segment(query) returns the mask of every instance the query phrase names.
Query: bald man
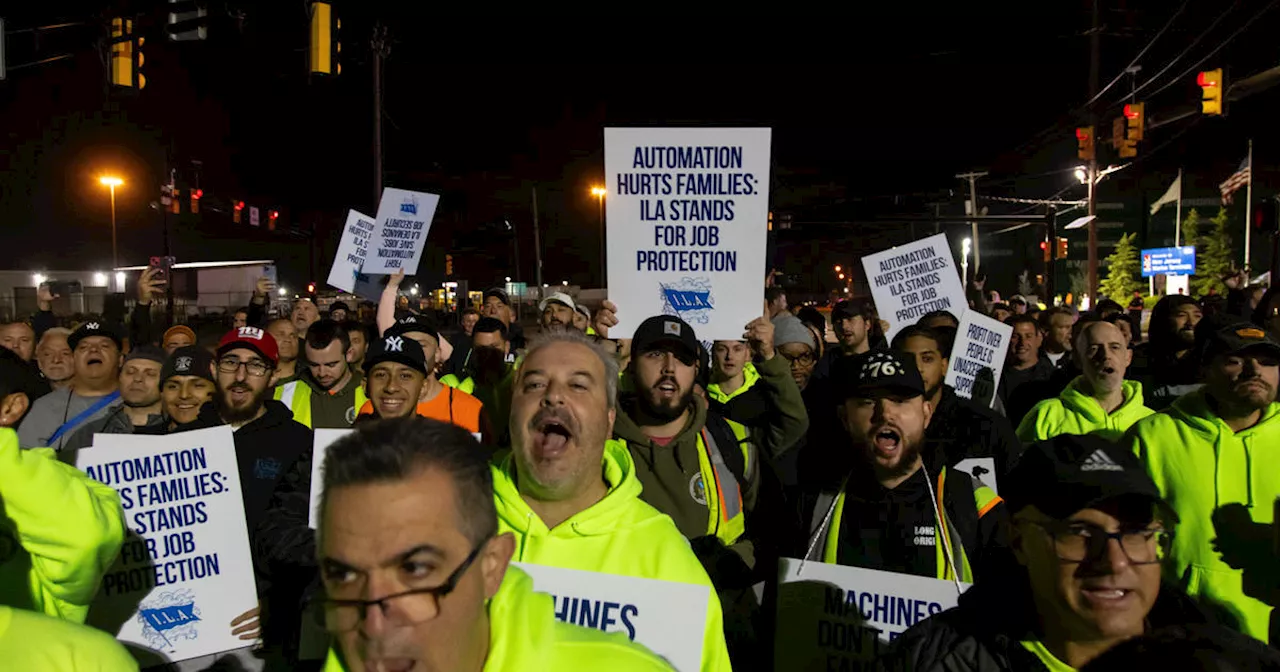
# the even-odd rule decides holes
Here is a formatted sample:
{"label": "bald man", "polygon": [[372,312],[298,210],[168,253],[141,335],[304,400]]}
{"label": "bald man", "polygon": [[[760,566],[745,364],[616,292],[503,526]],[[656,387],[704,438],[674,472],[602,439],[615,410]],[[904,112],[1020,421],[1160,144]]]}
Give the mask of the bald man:
{"label": "bald man", "polygon": [[1112,441],[1120,439],[1131,425],[1154,412],[1144,405],[1141,383],[1124,378],[1133,354],[1122,331],[1112,323],[1098,321],[1083,326],[1075,340],[1073,354],[1083,374],[1074,379],[1058,397],[1041,401],[1023,419],[1017,430],[1018,437],[1025,442],[1039,441],[1063,434],[1096,434]]}

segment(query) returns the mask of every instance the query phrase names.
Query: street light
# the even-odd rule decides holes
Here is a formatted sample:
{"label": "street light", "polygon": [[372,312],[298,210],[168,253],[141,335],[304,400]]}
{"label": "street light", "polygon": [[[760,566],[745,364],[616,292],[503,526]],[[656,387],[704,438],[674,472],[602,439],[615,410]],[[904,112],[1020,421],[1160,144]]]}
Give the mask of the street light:
{"label": "street light", "polygon": [[286,297],[287,293],[287,291],[285,287],[282,286],[277,289],[278,296],[283,297],[281,298]]}
{"label": "street light", "polygon": [[1088,180],[1087,173],[1084,167],[1077,167],[1074,171],[1074,175],[1081,184],[1087,184]]}
{"label": "street light", "polygon": [[598,206],[600,227],[600,251],[601,279],[602,283],[607,284],[605,242],[605,224],[603,203],[606,193],[606,189],[602,186],[598,186],[591,189],[591,194],[597,198],[598,202]]}
{"label": "street light", "polygon": [[833,270],[837,273],[839,273],[842,271],[842,267],[839,265],[835,265]]}
{"label": "street light", "polygon": [[968,260],[972,243],[971,238],[966,237],[962,241],[962,279],[965,287],[968,287]]}
{"label": "street light", "polygon": [[[113,255],[112,264],[112,268],[118,268],[118,256],[116,226],[115,203],[115,193],[116,187],[123,185],[123,180],[119,177],[107,175],[99,176],[99,183],[109,188],[110,192],[111,215],[112,237],[112,251]],[[122,291],[122,284],[118,287],[118,291]]]}

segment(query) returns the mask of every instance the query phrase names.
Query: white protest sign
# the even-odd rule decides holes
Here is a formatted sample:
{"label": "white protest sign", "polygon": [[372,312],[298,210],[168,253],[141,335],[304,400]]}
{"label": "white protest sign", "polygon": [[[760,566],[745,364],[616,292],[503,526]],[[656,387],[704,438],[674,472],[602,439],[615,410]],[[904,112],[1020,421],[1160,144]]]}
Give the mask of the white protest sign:
{"label": "white protest sign", "polygon": [[379,204],[371,246],[364,262],[362,272],[368,274],[388,274],[403,269],[406,275],[416,274],[433,217],[440,197],[434,194],[385,187]]}
{"label": "white protest sign", "polygon": [[360,213],[354,210],[349,210],[327,282],[331,286],[354,294],[356,281],[364,262],[375,227],[374,218]]}
{"label": "white protest sign", "polygon": [[779,571],[777,628],[775,642],[775,670],[789,672],[874,669],[872,662],[889,642],[923,619],[955,606],[958,598],[956,583],[932,578],[787,558],[781,558]]}
{"label": "white protest sign", "polygon": [[700,670],[708,599],[718,599],[707,586],[624,576],[522,563],[512,563],[532,577],[535,590],[553,595],[556,619],[608,632],[621,632],[665,658],[681,672],[694,672]]}
{"label": "white protest sign", "polygon": [[113,634],[134,649],[144,667],[164,660],[176,661],[242,648],[250,643],[231,635],[231,621],[258,604],[232,429],[222,426],[162,436],[96,435],[93,449],[78,451],[77,464],[90,478],[112,487],[120,494],[127,535],[115,563],[107,570],[86,622]]}
{"label": "white protest sign", "polygon": [[249,213],[250,225],[256,227],[260,227],[259,208],[255,206],[249,206]]}
{"label": "white protest sign", "polygon": [[605,128],[605,154],[609,299],[619,306],[619,324],[609,330],[612,338],[630,338],[640,322],[654,315],[676,315],[694,327],[698,337],[706,340],[741,339],[744,325],[761,316],[766,267],[771,128]]}
{"label": "white protest sign", "polygon": [[944,382],[953,387],[959,396],[984,402],[989,406],[994,400],[1012,333],[1012,327],[976,311],[965,311],[959,324]]}
{"label": "white protest sign", "polygon": [[862,263],[880,319],[888,322],[889,328],[885,335],[889,341],[901,327],[914,323],[924,314],[937,310],[946,310],[957,316],[967,309],[967,300],[945,234],[939,234],[864,257]]}
{"label": "white protest sign", "polygon": [[953,467],[957,470],[965,472],[975,481],[989,488],[998,495],[997,478],[995,472],[995,457],[981,457],[979,458],[968,458],[960,461]]}
{"label": "white protest sign", "polygon": [[328,429],[318,428],[314,430],[311,475],[309,528],[318,529],[320,514],[320,506],[323,489],[323,463],[327,450],[330,445],[354,431],[350,429]]}

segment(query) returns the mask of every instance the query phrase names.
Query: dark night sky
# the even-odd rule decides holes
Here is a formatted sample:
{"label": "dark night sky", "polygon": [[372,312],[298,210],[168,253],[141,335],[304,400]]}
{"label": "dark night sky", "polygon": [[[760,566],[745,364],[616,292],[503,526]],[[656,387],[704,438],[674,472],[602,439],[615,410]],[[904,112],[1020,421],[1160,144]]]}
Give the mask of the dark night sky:
{"label": "dark night sky", "polygon": [[[384,126],[387,185],[432,190],[444,195],[430,238],[434,263],[449,249],[464,250],[455,261],[458,272],[480,286],[502,276],[510,242],[482,226],[506,218],[519,228],[523,275],[532,275],[529,188],[538,186],[548,281],[590,282],[597,272],[598,224],[589,186],[602,180],[602,127],[609,125],[766,125],[774,127],[773,208],[805,213],[857,198],[958,189],[955,172],[988,166],[994,192],[1043,198],[1069,184],[1069,175],[1025,176],[1074,166],[1073,109],[1086,99],[1088,2],[948,4],[942,11],[911,4],[903,10],[840,13],[634,18],[598,8],[593,15],[495,17],[405,13],[376,2],[346,3],[343,16],[343,75],[331,81],[307,78],[304,2],[240,2],[245,21],[233,23],[226,2],[214,2],[208,42],[167,44],[161,37],[164,4],[154,0],[7,17],[9,30],[66,21],[90,23],[43,36],[37,52],[29,34],[8,37],[10,65],[70,52],[75,58],[13,71],[0,86],[0,268],[99,268],[110,262],[107,196],[93,178],[105,169],[121,172],[129,182],[118,201],[122,263],[141,263],[161,249],[160,218],[145,206],[157,197],[167,160],[189,184],[197,159],[206,200],[202,215],[170,218],[179,260],[269,257],[281,260],[286,283],[326,274],[336,229],[350,206],[373,212],[371,82],[367,38],[374,18],[388,22],[395,43],[387,63]],[[1188,68],[1268,3],[1197,0],[1145,58],[1141,82],[1186,48],[1227,6],[1232,12],[1152,89]],[[1177,9],[1177,1],[1104,2],[1103,84],[1122,68]],[[132,11],[145,35],[147,87],[138,96],[109,91],[99,46],[109,16]],[[1248,75],[1273,65],[1278,12],[1264,16],[1213,59]],[[1238,153],[1195,149],[1197,143],[1238,142],[1246,130],[1204,132],[1197,128],[1147,162],[1149,167],[1203,150],[1216,170],[1239,161]],[[301,235],[251,230],[218,210],[234,198],[282,211],[283,229],[317,227],[317,246]],[[1159,94],[1148,109],[1187,104],[1199,95],[1189,78]],[[1104,101],[1119,103],[1130,85],[1124,81]]]}

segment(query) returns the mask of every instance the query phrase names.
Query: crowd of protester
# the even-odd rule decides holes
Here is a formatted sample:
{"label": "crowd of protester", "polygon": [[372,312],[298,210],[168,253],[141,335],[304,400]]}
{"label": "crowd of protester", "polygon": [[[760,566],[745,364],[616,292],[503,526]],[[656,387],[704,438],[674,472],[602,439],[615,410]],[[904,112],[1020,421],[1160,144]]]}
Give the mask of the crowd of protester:
{"label": "crowd of protester", "polygon": [[[164,665],[172,669],[487,670],[670,670],[667,662],[625,637],[557,622],[551,602],[513,562],[707,586],[714,593],[702,617],[702,671],[773,669],[779,559],[796,558],[971,584],[954,608],[927,618],[891,642],[875,664],[885,670],[1094,670],[1166,665],[1178,669],[1278,669],[1280,583],[1273,518],[1280,480],[1268,453],[1279,445],[1280,295],[1255,290],[1233,275],[1226,297],[1163,296],[1150,312],[1104,299],[1088,313],[1014,296],[1006,303],[979,292],[972,306],[1013,329],[1007,356],[987,397],[965,398],[945,382],[960,316],[936,311],[890,335],[869,298],[851,298],[829,307],[789,306],[785,290],[771,286],[740,339],[703,342],[692,325],[673,315],[625,315],[640,324],[627,339],[610,338],[626,305],[583,306],[567,293],[552,293],[537,304],[538,325],[527,335],[505,290],[493,289],[452,317],[407,309],[394,275],[376,306],[273,304],[274,283],[263,277],[247,306],[215,321],[162,328],[153,303],[164,283],[150,270],[137,279],[137,301],[127,319],[89,318],[61,326],[42,287],[39,314],[0,329],[0,668],[133,670],[137,664],[109,635],[81,623],[125,536],[118,494],[74,469],[75,456],[101,434],[162,435],[225,425],[232,427],[259,605],[225,625],[246,648]],[[355,429],[328,449],[318,531],[309,527],[315,429]],[[989,457],[993,475],[963,467]]]}

